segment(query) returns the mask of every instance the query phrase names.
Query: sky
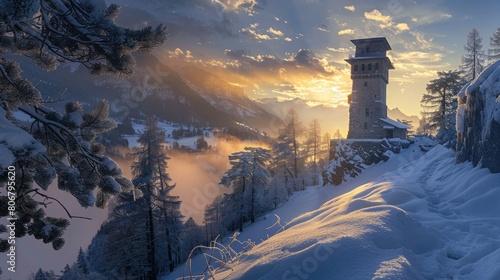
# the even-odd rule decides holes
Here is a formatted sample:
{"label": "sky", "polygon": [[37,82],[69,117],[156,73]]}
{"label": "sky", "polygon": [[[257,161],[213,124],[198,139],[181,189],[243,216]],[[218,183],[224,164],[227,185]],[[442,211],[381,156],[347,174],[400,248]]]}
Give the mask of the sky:
{"label": "sky", "polygon": [[155,54],[173,65],[193,64],[207,69],[239,87],[252,99],[265,101],[275,97],[278,101],[302,98],[310,105],[322,104],[328,106],[347,105],[347,96],[352,91],[348,65],[344,60],[355,52],[350,39],[385,36],[393,49],[388,54],[396,69],[391,71],[387,100],[389,108],[399,108],[408,115],[419,115],[421,98],[429,81],[437,77],[437,71],[458,69],[467,35],[472,28],[477,28],[483,39],[483,49],[488,50],[489,38],[500,26],[497,19],[500,8],[500,2],[491,0],[483,1],[479,4],[472,1],[417,1],[395,0],[383,1],[269,0],[155,0],[144,1],[118,0],[123,9],[117,23],[134,28],[164,22],[169,29],[169,39]]}

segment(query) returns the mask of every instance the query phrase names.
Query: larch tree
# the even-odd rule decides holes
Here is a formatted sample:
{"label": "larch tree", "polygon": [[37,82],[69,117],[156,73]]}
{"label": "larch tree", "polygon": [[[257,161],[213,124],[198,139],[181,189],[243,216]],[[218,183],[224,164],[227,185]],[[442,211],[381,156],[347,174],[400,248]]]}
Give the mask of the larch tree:
{"label": "larch tree", "polygon": [[482,44],[482,39],[477,29],[473,28],[470,32],[467,37],[467,41],[464,47],[465,52],[462,58],[462,62],[461,69],[464,73],[465,81],[471,81],[475,79],[480,73],[484,69],[485,57]]}
{"label": "larch tree", "polygon": [[[0,188],[10,193],[0,197],[0,217],[17,217],[15,235],[19,238],[29,234],[50,244],[57,250],[64,245],[63,232],[69,222],[65,219],[46,216],[43,208],[53,201],[65,207],[63,203],[44,193],[56,178],[58,188],[71,193],[83,207],[95,206],[104,207],[107,201],[122,188],[130,188],[132,183],[123,177],[121,169],[109,158],[104,155],[104,147],[95,141],[100,134],[115,127],[115,122],[108,118],[109,104],[104,101],[94,110],[85,112],[78,102],[67,103],[64,113],[50,108],[46,98],[36,87],[21,75],[22,65],[15,61],[16,57],[26,57],[37,63],[40,68],[47,71],[57,68],[60,62],[68,61],[82,64],[93,74],[131,75],[135,62],[131,54],[136,51],[148,51],[162,44],[166,38],[166,29],[162,24],[155,28],[147,27],[141,30],[132,30],[116,26],[113,19],[119,14],[119,7],[115,5],[106,6],[95,1],[51,0],[2,0],[0,4],[0,151]],[[27,126],[17,120],[14,111],[20,111],[32,118]],[[7,211],[9,201],[16,201],[16,213]],[[0,239],[0,251],[6,251],[8,247],[7,239]],[[70,218],[75,217],[66,211]]]}
{"label": "larch tree", "polygon": [[500,60],[500,28],[498,28],[494,34],[490,38],[490,47],[488,51],[488,57],[489,63],[492,63],[498,60]]}

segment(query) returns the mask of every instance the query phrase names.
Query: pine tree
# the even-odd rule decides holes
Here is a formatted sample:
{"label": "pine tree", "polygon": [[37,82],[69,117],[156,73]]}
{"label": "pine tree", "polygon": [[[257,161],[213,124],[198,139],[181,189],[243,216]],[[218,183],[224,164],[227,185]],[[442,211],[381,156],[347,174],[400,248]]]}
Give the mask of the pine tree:
{"label": "pine tree", "polygon": [[320,152],[321,140],[321,128],[319,123],[317,119],[314,119],[309,125],[307,132],[306,144],[308,148],[308,153],[309,157],[312,157],[313,166],[316,167],[318,156]]}
{"label": "pine tree", "polygon": [[159,191],[168,188],[169,190],[174,187],[168,185],[170,179],[166,171],[168,157],[166,155],[163,145],[166,141],[165,132],[159,128],[156,119],[148,118],[146,122],[145,129],[137,141],[141,146],[135,149],[133,154],[134,158],[134,163],[132,166],[132,172],[135,177],[133,181],[134,185],[141,190],[146,200],[147,212],[147,222],[146,227],[148,266],[148,279],[156,279],[157,272],[155,234],[155,226],[153,212],[155,207],[154,203],[155,197],[159,196]]}
{"label": "pine tree", "polygon": [[[133,180],[136,190],[122,192],[110,207],[112,211],[107,222],[100,231],[100,238],[92,241],[89,254],[105,263],[98,264],[97,272],[108,275],[119,275],[123,277],[143,277],[147,279],[155,279],[159,273],[163,273],[165,268],[171,271],[179,264],[181,257],[181,239],[182,227],[179,197],[168,194],[176,186],[170,184],[171,179],[167,171],[169,158],[166,152],[166,142],[165,131],[158,127],[158,122],[152,118],[147,118],[145,128],[138,140],[140,147],[134,149],[132,154],[134,161],[132,166]],[[107,251],[103,259],[99,256],[98,251]]]}
{"label": "pine tree", "polygon": [[285,117],[283,129],[280,129],[279,134],[273,146],[274,161],[272,170],[273,169],[275,173],[282,169],[285,182],[285,185],[288,185],[288,178],[292,176],[294,188],[297,180],[299,171],[300,149],[299,137],[303,134],[304,130],[303,126],[299,118],[297,111],[291,108]]}
{"label": "pine tree", "polygon": [[233,188],[233,194],[237,200],[236,204],[240,205],[239,214],[239,228],[241,232],[246,218],[249,214],[251,223],[255,222],[256,211],[258,200],[257,191],[265,187],[269,181],[270,175],[267,166],[270,160],[269,150],[261,148],[247,147],[243,151],[234,153],[229,156],[231,167],[223,176],[220,183],[225,186]]}
{"label": "pine tree", "polygon": [[464,83],[459,71],[449,71],[445,72],[438,72],[439,78],[431,81],[427,86],[427,93],[422,96],[422,106],[424,109],[423,115],[427,123],[427,128],[433,130],[436,134],[437,139],[442,143],[448,142],[456,140],[455,129],[455,114],[457,106],[456,96]]}
{"label": "pine tree", "polygon": [[[0,148],[2,155],[0,162],[0,188],[7,188],[8,166],[16,169],[16,193],[17,213],[16,236],[20,238],[28,234],[49,243],[57,250],[64,245],[63,232],[68,224],[67,220],[47,216],[42,208],[52,202],[60,202],[44,193],[56,177],[57,186],[75,196],[83,207],[93,206],[104,207],[108,199],[122,188],[130,187],[131,183],[122,176],[121,171],[113,161],[104,156],[104,147],[94,141],[98,135],[115,127],[115,123],[108,118],[109,105],[104,101],[93,111],[85,112],[77,102],[69,103],[63,113],[48,107],[44,97],[33,84],[21,76],[21,64],[15,61],[15,57],[26,57],[35,62],[44,70],[52,70],[59,66],[59,61],[77,62],[87,67],[92,74],[112,73],[118,75],[130,75],[135,63],[131,53],[138,51],[148,51],[162,43],[166,37],[166,28],[162,25],[155,28],[147,27],[141,30],[131,30],[117,26],[113,21],[120,9],[116,4],[105,7],[94,7],[95,1],[75,1],[63,0],[41,1],[25,1],[5,0],[1,2],[0,17],[0,123]],[[12,113],[16,109],[34,119],[27,127],[21,126]],[[0,199],[0,208],[7,209],[7,197],[3,195]],[[2,238],[0,242],[0,250],[5,251],[8,247],[7,241]],[[10,214],[6,211],[1,211],[2,218]],[[97,198],[93,197],[96,190]]]}
{"label": "pine tree", "polygon": [[40,268],[37,272],[32,278],[32,280],[56,280],[57,278],[54,273],[53,271],[44,271]]}
{"label": "pine tree", "polygon": [[205,244],[209,244],[213,240],[219,235],[225,235],[223,228],[221,216],[222,216],[221,204],[224,196],[219,196],[214,199],[213,203],[208,204],[205,208],[204,217],[205,230],[204,228],[205,236]]}
{"label": "pine tree", "polygon": [[489,64],[490,63],[492,63],[498,60],[500,60],[500,29],[499,27],[490,39],[490,47],[488,53]]}
{"label": "pine tree", "polygon": [[83,251],[81,247],[80,248],[77,257],[77,264],[79,269],[82,273],[83,274],[87,275],[90,272],[88,260],[86,255]]}
{"label": "pine tree", "polygon": [[464,72],[466,81],[471,81],[475,79],[482,71],[484,67],[484,52],[482,49],[482,39],[480,36],[478,31],[474,28],[468,33],[466,45],[464,47],[465,52],[462,57],[462,61],[461,70]]}

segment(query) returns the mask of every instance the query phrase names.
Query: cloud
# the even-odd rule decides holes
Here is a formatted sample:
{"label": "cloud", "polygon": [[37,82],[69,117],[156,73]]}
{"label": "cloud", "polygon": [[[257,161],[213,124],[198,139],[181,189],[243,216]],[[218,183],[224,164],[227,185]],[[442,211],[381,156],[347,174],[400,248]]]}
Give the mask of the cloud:
{"label": "cloud", "polygon": [[352,29],[342,29],[344,30],[340,30],[338,33],[338,35],[350,35],[354,34],[355,31]]}
{"label": "cloud", "polygon": [[153,26],[164,22],[168,28],[169,37],[194,37],[201,41],[208,41],[210,37],[217,36],[225,38],[236,38],[238,35],[233,25],[233,19],[232,15],[220,11],[220,7],[206,0],[192,0],[188,1],[159,1],[155,4],[147,5],[139,1],[130,1],[129,4],[121,6],[121,12],[116,20],[118,24],[131,28],[140,28],[144,27],[144,21]]}
{"label": "cloud", "polygon": [[173,51],[167,50],[168,57],[171,58],[182,58],[189,59],[193,58],[191,51],[188,50],[184,51],[179,48],[177,48]]}
{"label": "cloud", "polygon": [[349,11],[354,12],[356,8],[354,7],[356,6],[351,5],[349,6],[345,6],[344,9],[349,10]]}
{"label": "cloud", "polygon": [[283,39],[286,41],[289,42],[293,41],[292,40],[292,39],[288,37],[287,37]]}
{"label": "cloud", "polygon": [[380,22],[379,27],[383,29],[388,28],[389,28],[394,31],[394,32],[399,33],[403,31],[409,30],[409,27],[407,23],[399,23],[395,24],[392,17],[388,15],[383,15],[379,10],[375,9],[373,11],[369,12],[365,12],[364,15],[366,19],[378,22]]}
{"label": "cloud", "polygon": [[414,38],[415,39],[410,42],[404,43],[404,45],[407,49],[412,50],[429,50],[433,49],[441,51],[445,51],[446,49],[441,45],[434,43],[434,38],[427,35],[423,33],[418,31],[413,31],[415,32],[409,32]]}
{"label": "cloud", "polygon": [[412,16],[412,20],[415,24],[422,25],[426,25],[445,20],[452,18],[452,15],[447,13],[437,12],[428,12],[422,15]]}
{"label": "cloud", "polygon": [[243,11],[250,15],[256,14],[258,9],[259,10],[263,9],[265,2],[266,1],[258,0],[212,0],[211,2],[217,3],[222,6],[225,11],[229,11],[237,13],[241,11]]}
{"label": "cloud", "polygon": [[397,61],[401,61],[413,63],[420,63],[437,62],[441,61],[444,55],[441,53],[433,52],[411,51],[409,52],[400,52],[395,55],[394,59]]}
{"label": "cloud", "polygon": [[271,27],[266,31],[269,33],[279,37],[281,37],[285,34],[282,31],[275,29]]}
{"label": "cloud", "polygon": [[396,26],[397,29],[401,31],[409,30],[409,27],[407,23],[398,23]]}
{"label": "cloud", "polygon": [[350,49],[348,48],[335,48],[327,47],[328,50],[334,52],[339,53],[343,53],[350,52]]}
{"label": "cloud", "polygon": [[286,58],[281,59],[271,55],[251,55],[249,51],[245,50],[234,50],[226,49],[224,53],[228,57],[234,60],[232,64],[229,67],[240,72],[240,73],[249,74],[257,72],[271,72],[277,76],[281,73],[285,72],[290,73],[303,73],[327,75],[331,75],[334,69],[324,58],[322,59],[317,58],[313,52],[307,49],[302,49]]}
{"label": "cloud", "polygon": [[392,17],[390,16],[383,15],[379,10],[375,9],[373,11],[369,12],[365,12],[364,15],[366,19],[382,22],[387,24],[388,23],[392,22]]}
{"label": "cloud", "polygon": [[259,41],[267,40],[271,40],[271,38],[269,35],[265,34],[259,34],[257,31],[250,28],[242,28],[241,31],[244,34],[249,36],[250,37]]}
{"label": "cloud", "polygon": [[319,32],[320,31],[325,32],[329,32],[328,27],[326,25],[322,24],[318,27]]}

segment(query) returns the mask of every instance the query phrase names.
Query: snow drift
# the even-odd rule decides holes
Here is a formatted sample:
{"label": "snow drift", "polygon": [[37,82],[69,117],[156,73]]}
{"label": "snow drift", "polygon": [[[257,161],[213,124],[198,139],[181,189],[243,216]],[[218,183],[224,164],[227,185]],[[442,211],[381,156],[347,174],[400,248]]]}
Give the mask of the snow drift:
{"label": "snow drift", "polygon": [[[217,273],[214,279],[452,279],[500,279],[500,219],[497,215],[500,211],[500,174],[492,174],[486,169],[474,168],[470,163],[454,164],[454,153],[438,145],[422,157],[394,171],[386,173],[377,179],[330,200],[317,209],[299,216],[286,225],[287,229],[264,241],[232,263],[229,268]],[[389,165],[389,161],[378,166]],[[315,192],[324,191],[316,187]],[[332,187],[327,187],[328,191],[333,191]]]}

